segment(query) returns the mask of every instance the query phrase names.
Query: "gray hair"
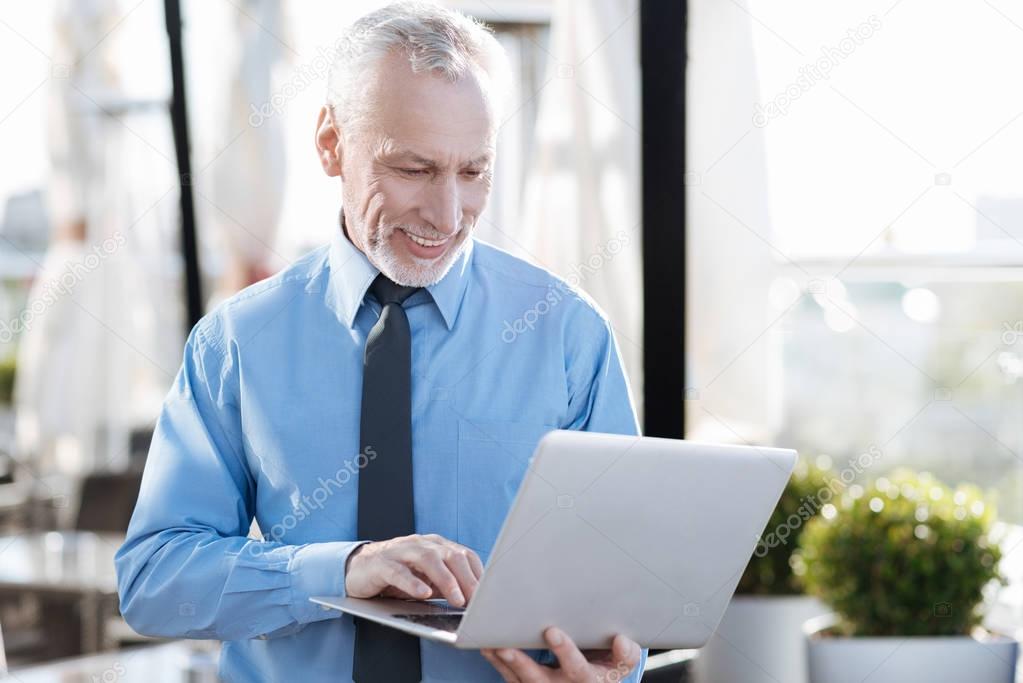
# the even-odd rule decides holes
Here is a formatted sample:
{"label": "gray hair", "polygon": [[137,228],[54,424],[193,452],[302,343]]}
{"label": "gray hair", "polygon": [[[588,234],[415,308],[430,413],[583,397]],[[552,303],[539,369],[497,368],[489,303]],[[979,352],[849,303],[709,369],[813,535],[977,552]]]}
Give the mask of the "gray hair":
{"label": "gray hair", "polygon": [[510,74],[507,55],[489,27],[473,18],[433,3],[419,0],[405,0],[390,4],[363,16],[346,29],[339,39],[328,82],[327,102],[342,124],[358,125],[366,113],[364,95],[369,76],[379,60],[397,50],[407,57],[414,73],[431,72],[445,77],[451,82],[457,82],[478,67],[488,75],[499,109],[507,92]]}

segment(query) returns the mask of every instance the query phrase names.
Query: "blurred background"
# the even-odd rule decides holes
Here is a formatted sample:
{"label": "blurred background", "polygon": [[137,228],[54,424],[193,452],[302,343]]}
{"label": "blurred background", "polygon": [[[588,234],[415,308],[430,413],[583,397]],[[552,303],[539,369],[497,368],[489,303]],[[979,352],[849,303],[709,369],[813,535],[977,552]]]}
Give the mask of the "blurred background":
{"label": "blurred background", "polygon": [[[116,583],[111,561],[130,519],[155,421],[181,360],[183,341],[197,316],[249,284],[269,276],[327,240],[336,229],[341,187],[320,170],[312,138],[341,28],[384,1],[194,0],[45,0],[38,4],[0,7],[0,147],[5,155],[0,174],[0,621],[8,664],[21,680],[53,676],[128,677],[162,672],[172,680],[215,672],[215,644],[149,648],[130,665],[122,655],[99,655],[146,642],[117,617]],[[495,188],[476,235],[565,276],[612,311],[637,392],[642,374],[639,202],[639,6],[637,1],[472,0],[443,3],[487,21],[508,53],[514,74],[511,102],[500,124]]]}
{"label": "blurred background", "polygon": [[[709,441],[778,444],[839,468],[862,453],[878,453],[863,480],[906,466],[932,472],[950,485],[973,481],[996,499],[1001,520],[1012,529],[1023,519],[1023,91],[1013,83],[1023,63],[1023,8],[1007,0],[882,0],[773,3],[757,0],[443,0],[489,23],[508,52],[515,74],[514,103],[501,123],[494,193],[476,236],[557,272],[592,295],[612,320],[640,414],[671,416],[649,432]],[[41,0],[0,7],[0,436],[0,651],[27,682],[49,660],[113,651],[143,641],[118,620],[111,558],[128,523],[155,420],[180,361],[182,345],[195,315],[327,241],[336,224],[341,189],[318,169],[312,134],[339,28],[384,2],[365,0]],[[685,37],[667,46],[685,52],[685,73],[664,75],[643,44],[658,16],[685,16]],[[153,670],[208,672],[217,646],[161,644],[150,656]],[[182,238],[181,132],[187,126],[193,244]],[[172,44],[180,30],[185,122],[173,120]],[[127,677],[126,659],[101,656],[71,670]],[[666,184],[686,218],[665,221],[648,192]],[[679,318],[680,337],[651,335],[652,304]],[[659,174],[659,139],[684,163],[676,176]],[[1014,579],[1004,594],[1007,613],[1023,617]],[[652,256],[652,238],[659,233],[681,248]],[[640,86],[684,84],[675,101]],[[646,291],[654,267],[673,288]],[[181,25],[168,27],[167,6],[179,6]]]}
{"label": "blurred background", "polygon": [[904,465],[929,469],[951,483],[968,479],[997,490],[1002,517],[1023,522],[1021,349],[1020,266],[1023,261],[1023,90],[1007,86],[1006,78],[1023,60],[1023,17],[1014,3],[983,2],[741,3],[690,2],[687,187],[689,255],[688,431],[736,432],[754,441],[763,435],[807,453],[826,453],[841,463],[875,446],[884,452],[882,468]]}

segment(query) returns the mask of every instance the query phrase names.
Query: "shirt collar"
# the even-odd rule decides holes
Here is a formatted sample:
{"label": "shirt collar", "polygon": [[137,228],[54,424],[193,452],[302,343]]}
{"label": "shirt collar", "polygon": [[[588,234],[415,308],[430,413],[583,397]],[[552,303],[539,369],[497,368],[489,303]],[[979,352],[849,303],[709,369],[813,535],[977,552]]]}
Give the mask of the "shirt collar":
{"label": "shirt collar", "polygon": [[329,251],[329,290],[337,315],[349,328],[353,327],[355,318],[369,287],[379,272],[362,252],[355,247],[343,233],[339,225],[334,229]]}
{"label": "shirt collar", "polygon": [[453,329],[470,279],[470,273],[474,249],[474,238],[470,235],[462,252],[445,275],[439,282],[427,287],[444,320],[449,331]]}
{"label": "shirt collar", "polygon": [[[373,281],[380,272],[359,249],[355,247],[338,226],[334,231],[329,251],[329,290],[338,316],[349,328],[353,327],[355,318],[369,288]],[[454,327],[468,285],[475,241],[470,237],[468,243],[451,268],[440,281],[426,288],[441,314],[449,331]]]}

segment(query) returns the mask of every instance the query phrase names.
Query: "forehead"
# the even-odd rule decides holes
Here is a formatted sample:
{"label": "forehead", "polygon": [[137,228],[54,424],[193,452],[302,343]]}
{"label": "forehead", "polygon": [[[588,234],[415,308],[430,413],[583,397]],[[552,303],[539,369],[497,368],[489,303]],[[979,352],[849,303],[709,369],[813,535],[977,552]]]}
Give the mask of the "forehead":
{"label": "forehead", "polygon": [[424,157],[439,160],[455,157],[466,160],[473,159],[492,146],[496,135],[495,111],[485,75],[469,74],[454,84],[442,76],[429,73],[413,73],[407,59],[399,55],[390,55],[382,60],[371,80],[367,95],[373,103],[370,116],[375,130],[390,151],[411,150]]}
{"label": "forehead", "polygon": [[487,165],[494,160],[494,150],[492,146],[486,145],[473,149],[466,147],[462,149],[449,148],[444,150],[432,148],[425,145],[415,145],[409,146],[385,135],[378,139],[373,151],[377,158],[386,162],[398,162],[432,166],[442,166],[452,159],[468,165],[479,166]]}

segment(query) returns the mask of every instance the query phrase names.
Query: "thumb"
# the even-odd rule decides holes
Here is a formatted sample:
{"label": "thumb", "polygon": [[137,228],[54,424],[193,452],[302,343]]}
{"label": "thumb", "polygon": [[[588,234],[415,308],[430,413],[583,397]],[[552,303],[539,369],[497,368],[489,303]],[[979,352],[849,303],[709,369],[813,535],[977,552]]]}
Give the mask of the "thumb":
{"label": "thumb", "polygon": [[612,646],[612,659],[614,666],[623,663],[631,669],[635,667],[639,662],[641,651],[637,643],[623,635],[619,634],[614,639]]}

